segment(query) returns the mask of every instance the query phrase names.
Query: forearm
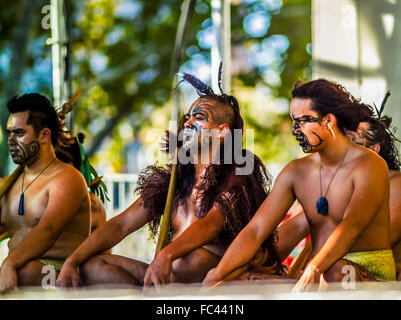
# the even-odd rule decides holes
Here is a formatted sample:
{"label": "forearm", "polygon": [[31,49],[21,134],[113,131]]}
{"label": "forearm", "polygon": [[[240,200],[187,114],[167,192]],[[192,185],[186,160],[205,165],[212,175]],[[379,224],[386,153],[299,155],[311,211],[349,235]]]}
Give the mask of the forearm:
{"label": "forearm", "polygon": [[58,237],[48,230],[50,229],[37,227],[31,230],[18,245],[14,250],[10,252],[5,261],[6,262],[11,265],[15,268],[18,269],[25,265],[28,261],[39,258],[44,254],[52,247]]}
{"label": "forearm", "polygon": [[234,270],[248,263],[252,259],[263,242],[263,239],[257,238],[256,234],[253,230],[249,228],[244,228],[239,234],[229,247],[220,262],[216,268],[216,271],[222,279],[229,274]]}
{"label": "forearm", "polygon": [[180,236],[162,250],[161,250],[160,254],[164,255],[171,261],[172,261],[185,255],[200,247],[209,243],[216,239],[221,231],[223,230],[223,226],[219,229],[212,221],[208,221],[205,219],[201,219],[196,222],[185,230]]}
{"label": "forearm", "polygon": [[329,237],[323,246],[309,264],[315,266],[321,273],[325,271],[338,260],[348,253],[362,231],[354,226],[348,225],[344,222],[339,225],[336,228]]}
{"label": "forearm", "polygon": [[120,242],[126,235],[122,233],[122,231],[119,223],[113,219],[108,222],[92,233],[67,259],[66,262],[78,266],[82,264],[89,258],[96,254],[106,251],[110,249]]}

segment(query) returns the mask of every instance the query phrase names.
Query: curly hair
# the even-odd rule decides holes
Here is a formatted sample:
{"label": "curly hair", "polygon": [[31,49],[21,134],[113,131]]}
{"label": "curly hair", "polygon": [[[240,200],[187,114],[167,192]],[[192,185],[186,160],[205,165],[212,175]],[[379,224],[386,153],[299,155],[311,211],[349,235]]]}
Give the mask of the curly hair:
{"label": "curly hair", "polygon": [[367,141],[366,147],[369,147],[375,144],[380,144],[380,149],[379,154],[386,162],[390,170],[400,170],[400,160],[398,150],[396,144],[396,139],[389,129],[390,129],[392,118],[388,116],[384,116],[380,118],[371,118],[367,121],[369,124],[369,129],[365,132],[365,136]]}
{"label": "curly hair", "polygon": [[[225,229],[218,237],[225,245],[229,245],[246,225],[269,194],[271,185],[271,180],[262,161],[255,155],[249,151],[242,148],[242,140],[240,144],[232,144],[232,148],[240,148],[241,156],[246,156],[252,160],[254,164],[252,173],[245,175],[236,175],[235,170],[243,166],[235,161],[234,152],[231,153],[232,159],[222,163],[208,165],[200,184],[196,187],[197,195],[195,201],[196,205],[195,216],[200,219],[205,216],[213,206],[217,207],[225,218]],[[150,228],[153,236],[156,235],[167,196],[168,189],[171,172],[171,167],[149,166],[140,174],[136,191],[140,194],[144,207],[148,210],[150,217]],[[174,205],[175,210],[180,206],[187,206],[186,201],[191,194],[195,185],[195,168],[192,163],[182,164],[178,161],[176,170],[177,175]],[[220,95],[210,93],[200,96],[215,101],[221,106],[232,108],[232,115],[228,121],[230,130],[243,130],[244,122],[240,114],[239,105],[235,97],[224,94]],[[283,274],[283,268],[276,249],[277,233],[275,229],[272,234],[265,240],[262,246],[268,253],[268,259],[266,264],[273,267],[278,274]],[[164,151],[171,152],[169,138],[174,137],[171,133],[166,132]],[[185,118],[181,117],[178,127],[178,132],[183,129]],[[220,159],[225,159],[224,148],[224,142],[220,147]],[[173,231],[170,226],[170,238]]]}
{"label": "curly hair", "polygon": [[325,79],[319,79],[306,82],[299,81],[295,83],[292,93],[292,98],[310,98],[312,103],[311,104],[312,109],[319,113],[320,116],[324,116],[330,113],[336,117],[339,129],[345,134],[345,130],[355,131],[358,127],[359,123],[366,121],[373,115],[373,109],[368,105],[362,103],[351,95],[343,86],[329,81]]}

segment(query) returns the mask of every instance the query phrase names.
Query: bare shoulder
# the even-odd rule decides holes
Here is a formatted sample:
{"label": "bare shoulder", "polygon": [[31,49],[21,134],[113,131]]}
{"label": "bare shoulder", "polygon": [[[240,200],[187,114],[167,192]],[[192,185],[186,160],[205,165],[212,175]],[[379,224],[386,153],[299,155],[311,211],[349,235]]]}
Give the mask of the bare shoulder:
{"label": "bare shoulder", "polygon": [[389,170],[390,182],[391,189],[397,188],[396,189],[400,191],[401,191],[401,172],[399,171],[393,170]]}
{"label": "bare shoulder", "polygon": [[372,150],[359,146],[355,145],[353,148],[352,157],[350,161],[353,166],[353,173],[358,174],[356,175],[363,174],[365,177],[370,175],[377,176],[381,175],[385,177],[388,176],[388,167],[384,159]]}
{"label": "bare shoulder", "polygon": [[86,183],[84,178],[78,170],[72,166],[61,161],[57,161],[57,165],[52,175],[52,185],[58,185],[64,188],[69,188],[70,186],[76,188],[86,188]]}
{"label": "bare shoulder", "polygon": [[313,154],[301,158],[295,159],[291,161],[284,167],[280,173],[281,176],[281,174],[285,176],[293,176],[300,172],[301,172],[311,166],[316,160],[316,156],[317,155]]}
{"label": "bare shoulder", "polygon": [[389,176],[391,181],[397,183],[401,183],[401,172],[396,170],[389,170]]}

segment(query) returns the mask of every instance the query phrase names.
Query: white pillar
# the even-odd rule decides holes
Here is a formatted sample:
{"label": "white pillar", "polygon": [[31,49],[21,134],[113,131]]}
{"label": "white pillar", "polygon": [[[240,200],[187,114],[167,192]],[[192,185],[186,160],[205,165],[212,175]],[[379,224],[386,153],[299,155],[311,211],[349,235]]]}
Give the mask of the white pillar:
{"label": "white pillar", "polygon": [[396,133],[397,138],[401,138],[401,93],[399,89],[401,82],[401,1],[389,0],[384,1],[368,0],[338,0],[334,1],[320,0],[312,0],[312,17],[313,79],[321,77],[335,81],[343,85],[355,96],[364,102],[372,105],[374,103],[379,107],[388,89],[391,93],[383,113],[389,115],[393,118],[393,124],[399,129]]}
{"label": "white pillar", "polygon": [[218,86],[218,73],[220,62],[223,61],[222,80],[222,90],[227,94],[231,92],[231,74],[230,70],[231,58],[231,29],[230,0],[211,0],[212,13],[212,18],[215,34],[215,40],[211,49],[211,81],[214,92],[220,93]]}
{"label": "white pillar", "polygon": [[[64,14],[64,0],[50,0],[51,10],[51,39],[47,39],[47,44],[52,45],[52,66],[53,88],[53,103],[56,108],[61,108],[63,104],[68,101],[68,86],[65,80],[65,58],[67,54],[67,45],[66,24]],[[66,123],[69,123],[69,115],[67,115]]]}

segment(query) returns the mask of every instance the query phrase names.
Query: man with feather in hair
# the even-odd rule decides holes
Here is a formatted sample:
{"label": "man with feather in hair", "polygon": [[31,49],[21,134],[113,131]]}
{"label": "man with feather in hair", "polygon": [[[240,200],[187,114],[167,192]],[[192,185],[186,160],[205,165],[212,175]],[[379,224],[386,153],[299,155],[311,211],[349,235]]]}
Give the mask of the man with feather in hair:
{"label": "man with feather in hair", "polygon": [[[64,287],[108,283],[147,286],[153,285],[157,286],[172,283],[201,283],[208,271],[216,266],[230,243],[249,221],[268,194],[270,186],[270,180],[263,164],[259,158],[247,150],[242,149],[242,137],[244,125],[236,98],[226,94],[217,94],[207,85],[195,77],[185,73],[184,80],[188,82],[196,89],[200,96],[191,106],[188,112],[180,119],[178,129],[178,151],[176,171],[176,187],[174,196],[169,235],[171,240],[156,256],[150,265],[130,258],[102,253],[115,245],[128,235],[149,223],[152,233],[156,235],[166,201],[171,173],[171,166],[149,166],[139,176],[137,190],[140,196],[130,207],[97,230],[67,259],[57,281],[57,286]],[[276,235],[274,231],[265,241],[256,257],[259,265],[265,272],[265,277],[279,278],[283,272],[275,247]],[[167,134],[167,151],[171,152],[175,143],[170,139],[175,135]],[[235,131],[240,139],[233,138]],[[250,161],[243,162],[244,157]]]}

